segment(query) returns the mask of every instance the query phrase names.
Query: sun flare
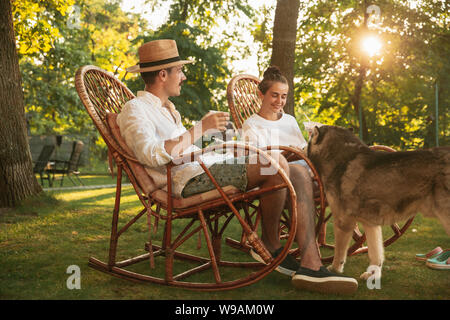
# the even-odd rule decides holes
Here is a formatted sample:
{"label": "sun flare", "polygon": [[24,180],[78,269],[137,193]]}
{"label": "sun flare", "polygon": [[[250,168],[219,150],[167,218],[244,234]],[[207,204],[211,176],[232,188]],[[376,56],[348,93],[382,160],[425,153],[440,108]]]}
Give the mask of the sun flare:
{"label": "sun flare", "polygon": [[381,40],[377,37],[373,36],[369,36],[369,37],[364,38],[362,42],[362,49],[370,56],[379,55],[382,47],[382,44]]}

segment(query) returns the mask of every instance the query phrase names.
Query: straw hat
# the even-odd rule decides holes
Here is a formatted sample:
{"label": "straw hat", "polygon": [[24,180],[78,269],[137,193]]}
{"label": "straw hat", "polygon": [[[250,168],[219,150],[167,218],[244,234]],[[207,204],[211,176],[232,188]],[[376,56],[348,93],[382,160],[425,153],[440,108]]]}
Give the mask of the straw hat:
{"label": "straw hat", "polygon": [[139,59],[139,63],[131,67],[127,68],[127,71],[131,73],[155,71],[167,68],[186,64],[195,62],[190,60],[182,60],[180,59],[176,43],[174,40],[166,39],[156,40],[145,43],[138,49]]}

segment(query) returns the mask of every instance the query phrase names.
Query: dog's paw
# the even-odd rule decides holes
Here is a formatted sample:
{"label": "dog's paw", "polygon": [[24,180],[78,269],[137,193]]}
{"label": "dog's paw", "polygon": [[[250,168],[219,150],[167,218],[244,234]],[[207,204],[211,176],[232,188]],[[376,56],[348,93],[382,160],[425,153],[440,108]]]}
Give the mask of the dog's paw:
{"label": "dog's paw", "polygon": [[381,279],[381,267],[380,267],[376,265],[370,265],[367,269],[360,277],[362,279],[367,280],[371,277],[376,280],[377,279]]}
{"label": "dog's paw", "polygon": [[343,273],[343,267],[337,268],[336,268],[332,265],[330,265],[327,267],[328,271],[329,271],[341,274]]}

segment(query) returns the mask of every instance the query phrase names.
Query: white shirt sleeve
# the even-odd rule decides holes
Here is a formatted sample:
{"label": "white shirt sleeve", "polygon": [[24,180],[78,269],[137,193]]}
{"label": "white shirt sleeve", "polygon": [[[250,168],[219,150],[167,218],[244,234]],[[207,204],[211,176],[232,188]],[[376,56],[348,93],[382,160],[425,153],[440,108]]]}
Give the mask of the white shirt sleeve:
{"label": "white shirt sleeve", "polygon": [[295,118],[292,117],[291,120],[292,124],[291,124],[293,129],[295,133],[295,136],[294,136],[297,143],[294,145],[301,147],[299,148],[303,149],[307,146],[307,142],[304,137]]}
{"label": "white shirt sleeve", "polygon": [[126,143],[133,151],[137,159],[142,163],[151,167],[158,167],[166,164],[173,159],[167,152],[165,149],[163,140],[157,140],[156,128],[152,121],[145,121],[146,115],[141,111],[141,107],[129,100],[124,106],[121,112],[117,118],[117,123],[120,128],[122,137],[123,137]]}

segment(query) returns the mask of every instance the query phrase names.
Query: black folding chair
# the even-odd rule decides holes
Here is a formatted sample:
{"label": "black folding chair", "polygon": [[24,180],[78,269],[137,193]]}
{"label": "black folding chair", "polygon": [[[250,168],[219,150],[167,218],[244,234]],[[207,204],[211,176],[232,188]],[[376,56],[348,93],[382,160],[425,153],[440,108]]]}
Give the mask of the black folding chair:
{"label": "black folding chair", "polygon": [[49,186],[51,187],[53,183],[53,180],[52,180],[48,170],[46,170],[47,167],[55,148],[55,145],[44,145],[38,158],[33,168],[33,173],[35,174],[39,174],[40,176],[41,183],[42,187],[44,184],[44,180],[48,180]]}
{"label": "black folding chair", "polygon": [[71,177],[72,174],[77,178],[81,185],[84,185],[79,177],[80,172],[79,172],[78,168],[84,146],[83,142],[79,140],[73,142],[72,152],[69,160],[51,160],[55,163],[53,168],[48,170],[53,174],[53,181],[56,174],[62,174],[60,186],[64,185],[63,184],[65,174],[73,184],[77,185]]}

